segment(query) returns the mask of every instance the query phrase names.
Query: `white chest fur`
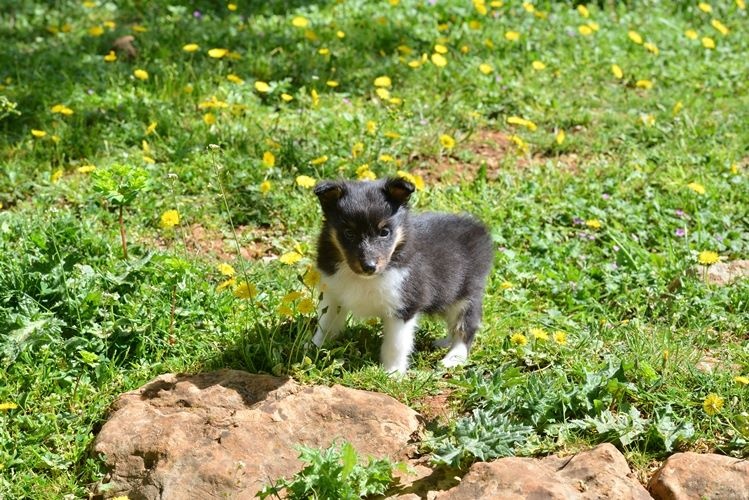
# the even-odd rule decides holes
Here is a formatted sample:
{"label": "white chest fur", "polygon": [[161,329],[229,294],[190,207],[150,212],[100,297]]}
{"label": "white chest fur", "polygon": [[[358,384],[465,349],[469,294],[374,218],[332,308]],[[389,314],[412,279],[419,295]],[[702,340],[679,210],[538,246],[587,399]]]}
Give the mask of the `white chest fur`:
{"label": "white chest fur", "polygon": [[352,272],[348,266],[344,264],[331,276],[323,275],[322,280],[324,293],[330,294],[330,298],[359,318],[376,317],[392,317],[397,310],[402,307],[401,294],[401,286],[407,274],[407,270],[399,269],[392,269],[374,276],[362,276]]}

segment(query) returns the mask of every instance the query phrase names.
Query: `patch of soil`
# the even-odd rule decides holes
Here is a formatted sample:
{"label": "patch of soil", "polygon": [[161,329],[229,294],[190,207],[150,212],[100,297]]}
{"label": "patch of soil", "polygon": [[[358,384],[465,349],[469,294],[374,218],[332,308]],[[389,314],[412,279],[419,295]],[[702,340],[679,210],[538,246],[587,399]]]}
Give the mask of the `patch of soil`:
{"label": "patch of soil", "polygon": [[154,244],[161,250],[181,244],[178,240],[182,239],[187,251],[195,256],[224,261],[232,261],[236,259],[238,245],[240,255],[247,260],[271,259],[278,257],[273,252],[274,246],[273,241],[283,233],[283,228],[275,228],[240,226],[236,228],[236,241],[233,234],[207,228],[198,223],[184,227],[183,233],[177,232],[176,242],[170,242],[160,236]]}
{"label": "patch of soil", "polygon": [[420,399],[417,410],[427,423],[435,423],[439,425],[446,425],[456,417],[456,412],[450,402],[450,398],[455,391],[452,389],[446,389],[436,394],[432,395],[428,395]]}
{"label": "patch of soil", "polygon": [[458,181],[472,181],[476,179],[481,168],[485,165],[487,178],[491,180],[496,179],[502,170],[517,169],[523,169],[550,161],[560,168],[574,173],[579,170],[580,159],[575,153],[568,153],[552,155],[543,153],[525,154],[521,152],[511,138],[512,134],[501,131],[490,130],[485,129],[476,132],[469,140],[465,147],[470,157],[466,162],[452,156],[443,156],[435,158],[413,155],[408,160],[416,163],[417,167],[412,171],[430,183],[450,183]]}

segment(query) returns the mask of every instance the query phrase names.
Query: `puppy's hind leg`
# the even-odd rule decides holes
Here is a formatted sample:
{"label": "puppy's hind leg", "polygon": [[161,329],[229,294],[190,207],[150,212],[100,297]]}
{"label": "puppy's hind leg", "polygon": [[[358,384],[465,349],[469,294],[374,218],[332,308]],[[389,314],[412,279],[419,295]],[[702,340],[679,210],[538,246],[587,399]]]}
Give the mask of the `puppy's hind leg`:
{"label": "puppy's hind leg", "polygon": [[344,329],[347,317],[347,311],[345,311],[339,301],[329,294],[323,293],[318,306],[318,326],[312,341],[317,347],[321,347],[325,342],[335,339]]}
{"label": "puppy's hind leg", "polygon": [[453,313],[448,316],[448,326],[450,333],[451,342],[449,351],[441,361],[441,363],[446,369],[465,364],[468,358],[468,354],[476,332],[480,326],[481,316],[481,302],[475,303],[469,300],[457,305],[455,310],[449,312]]}

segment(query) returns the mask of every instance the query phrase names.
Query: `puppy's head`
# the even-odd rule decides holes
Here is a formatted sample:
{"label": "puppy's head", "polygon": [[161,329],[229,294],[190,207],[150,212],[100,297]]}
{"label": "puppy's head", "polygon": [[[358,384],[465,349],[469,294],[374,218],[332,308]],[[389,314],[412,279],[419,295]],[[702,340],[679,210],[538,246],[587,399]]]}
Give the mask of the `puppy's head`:
{"label": "puppy's head", "polygon": [[386,180],[357,182],[337,181],[320,181],[314,191],[320,201],[326,221],[324,234],[336,248],[352,271],[363,276],[371,276],[383,272],[388,266],[395,250],[404,242],[407,214],[407,204],[415,186],[402,178],[391,178]]}

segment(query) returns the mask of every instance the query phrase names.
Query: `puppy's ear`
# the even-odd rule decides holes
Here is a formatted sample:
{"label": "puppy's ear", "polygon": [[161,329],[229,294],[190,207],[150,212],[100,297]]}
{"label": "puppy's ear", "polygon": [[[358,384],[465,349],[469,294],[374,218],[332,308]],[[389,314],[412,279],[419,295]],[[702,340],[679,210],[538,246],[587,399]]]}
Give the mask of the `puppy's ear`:
{"label": "puppy's ear", "polygon": [[332,181],[321,181],[315,186],[314,191],[318,198],[323,208],[329,207],[335,204],[340,199],[343,194],[343,187],[340,183]]}
{"label": "puppy's ear", "polygon": [[384,188],[387,197],[399,204],[404,204],[408,202],[410,195],[414,192],[415,186],[410,182],[402,178],[398,177],[396,178],[391,178],[387,180]]}

